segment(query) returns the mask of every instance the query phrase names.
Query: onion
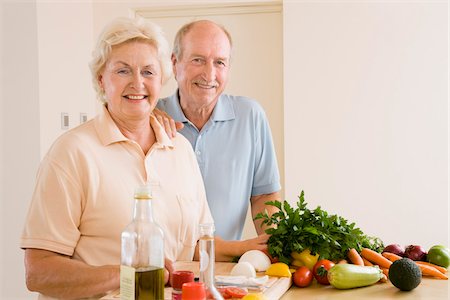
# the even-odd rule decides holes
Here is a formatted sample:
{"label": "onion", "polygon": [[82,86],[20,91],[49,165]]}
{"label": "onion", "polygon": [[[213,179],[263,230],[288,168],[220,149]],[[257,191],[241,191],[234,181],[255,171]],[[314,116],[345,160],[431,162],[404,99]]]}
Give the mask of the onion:
{"label": "onion", "polygon": [[269,257],[263,252],[258,250],[250,250],[246,252],[240,257],[240,258],[238,262],[248,262],[254,267],[257,272],[266,271],[269,266],[271,265],[271,261]]}
{"label": "onion", "polygon": [[384,248],[383,252],[387,252],[395,254],[400,256],[403,257],[405,256],[405,251],[404,247],[403,247],[398,244],[390,244]]}
{"label": "onion", "polygon": [[410,245],[406,247],[405,252],[405,257],[412,259],[410,260],[419,261],[425,261],[427,253],[425,251],[421,246],[417,245]]}

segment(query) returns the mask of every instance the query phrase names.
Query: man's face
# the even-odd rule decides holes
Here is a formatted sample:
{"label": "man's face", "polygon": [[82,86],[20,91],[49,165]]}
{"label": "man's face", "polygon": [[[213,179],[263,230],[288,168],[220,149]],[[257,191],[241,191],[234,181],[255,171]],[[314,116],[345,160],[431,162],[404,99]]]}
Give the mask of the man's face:
{"label": "man's face", "polygon": [[180,100],[184,105],[196,107],[213,106],[216,104],[218,98],[225,88],[227,81],[230,62],[230,43],[225,33],[218,27],[211,23],[199,23],[194,26],[184,37],[182,41],[182,52],[179,60],[172,56],[174,72],[178,85],[180,93]]}

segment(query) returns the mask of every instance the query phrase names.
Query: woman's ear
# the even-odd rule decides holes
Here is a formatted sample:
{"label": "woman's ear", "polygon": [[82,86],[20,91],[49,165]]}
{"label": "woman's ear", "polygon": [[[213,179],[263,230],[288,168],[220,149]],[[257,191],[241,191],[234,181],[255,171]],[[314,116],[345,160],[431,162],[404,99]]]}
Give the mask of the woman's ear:
{"label": "woman's ear", "polygon": [[102,76],[100,73],[97,78],[98,84],[101,90],[103,90],[103,83]]}

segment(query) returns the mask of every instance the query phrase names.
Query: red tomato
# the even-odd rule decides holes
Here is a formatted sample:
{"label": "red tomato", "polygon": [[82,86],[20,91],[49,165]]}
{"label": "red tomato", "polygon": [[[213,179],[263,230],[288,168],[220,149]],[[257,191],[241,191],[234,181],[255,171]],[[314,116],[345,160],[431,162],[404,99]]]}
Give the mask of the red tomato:
{"label": "red tomato", "polygon": [[226,292],[226,288],[222,287],[216,289],[220,292],[224,299],[230,299],[233,297]]}
{"label": "red tomato", "polygon": [[313,272],[310,270],[305,266],[301,266],[294,272],[293,277],[293,281],[296,286],[301,287],[305,287],[309,286],[312,282],[313,278]]}
{"label": "red tomato", "polygon": [[330,284],[327,277],[328,270],[335,265],[332,261],[326,259],[322,259],[318,261],[317,262],[313,268],[313,274],[316,279],[320,284],[324,285],[328,285]]}
{"label": "red tomato", "polygon": [[231,296],[233,298],[243,298],[247,293],[247,291],[243,289],[236,287],[229,287],[225,289],[225,292]]}

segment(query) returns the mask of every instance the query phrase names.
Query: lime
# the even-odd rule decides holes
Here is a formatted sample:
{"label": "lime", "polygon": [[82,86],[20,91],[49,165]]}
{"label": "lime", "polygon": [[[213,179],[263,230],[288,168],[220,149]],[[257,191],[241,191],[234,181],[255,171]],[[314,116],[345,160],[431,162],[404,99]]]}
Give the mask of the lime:
{"label": "lime", "polygon": [[445,268],[448,268],[450,264],[450,250],[444,246],[440,245],[436,245],[436,246],[431,247],[429,251],[428,250],[427,258],[428,262],[441,266]]}

